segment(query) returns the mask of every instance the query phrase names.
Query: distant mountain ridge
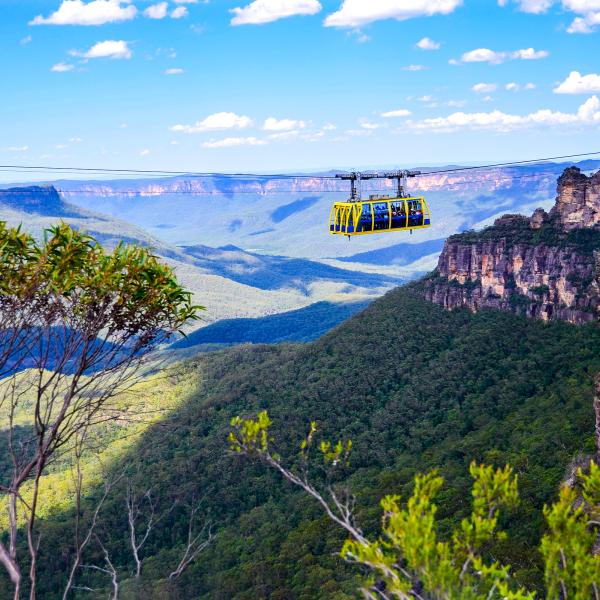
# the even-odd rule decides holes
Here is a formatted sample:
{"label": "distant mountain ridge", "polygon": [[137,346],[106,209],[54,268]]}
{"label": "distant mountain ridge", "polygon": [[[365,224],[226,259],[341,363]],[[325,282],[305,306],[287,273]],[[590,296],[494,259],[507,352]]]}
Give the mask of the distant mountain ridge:
{"label": "distant mountain ridge", "polygon": [[[382,266],[394,269],[397,276],[411,277],[432,269],[439,248],[430,254],[425,243],[443,239],[470,228],[479,228],[506,212],[530,213],[537,205],[549,209],[556,178],[567,164],[545,163],[512,167],[500,167],[479,171],[461,171],[441,173],[427,173],[446,169],[421,169],[426,174],[410,182],[409,192],[427,195],[433,214],[433,226],[412,236],[405,233],[366,236],[350,241],[329,235],[327,224],[332,201],[348,198],[348,183],[330,179],[320,179],[321,175],[330,176],[336,172],[329,172],[277,178],[228,177],[217,175],[206,177],[184,176],[106,181],[56,181],[55,185],[69,202],[133,223],[172,246],[203,245],[216,248],[232,244],[248,252],[324,261],[339,259],[355,263],[352,268],[364,271]],[[383,180],[363,183],[363,197],[374,191],[390,192],[394,182]],[[583,161],[577,165],[584,171],[599,166],[599,161]],[[376,255],[364,254],[390,248],[389,252]],[[422,261],[432,253],[432,260]],[[364,256],[369,262],[359,262]]]}
{"label": "distant mountain ridge", "polygon": [[[149,247],[168,264],[173,267],[184,286],[195,294],[195,300],[208,309],[202,313],[203,320],[196,323],[194,327],[203,327],[221,319],[261,318],[304,308],[319,302],[332,302],[332,313],[345,314],[345,303],[368,302],[404,281],[398,277],[350,270],[304,259],[262,255],[247,252],[234,246],[214,248],[198,244],[188,248],[175,246],[122,219],[72,204],[55,187],[34,185],[0,189],[0,219],[12,225],[21,225],[35,235],[40,235],[44,229],[62,220],[79,229],[84,230],[108,248],[122,242]],[[310,322],[297,335],[307,336]],[[323,332],[321,324],[313,322],[314,331]]]}
{"label": "distant mountain ridge", "polygon": [[574,166],[565,170],[558,180],[556,203],[549,213],[538,208],[530,218],[517,215],[506,215],[496,220],[493,226],[478,232],[468,232],[450,237],[446,242],[435,272],[423,282],[423,291],[426,298],[447,308],[465,306],[474,311],[484,307],[499,308],[545,320],[558,319],[579,323],[600,319],[600,170],[589,178]]}

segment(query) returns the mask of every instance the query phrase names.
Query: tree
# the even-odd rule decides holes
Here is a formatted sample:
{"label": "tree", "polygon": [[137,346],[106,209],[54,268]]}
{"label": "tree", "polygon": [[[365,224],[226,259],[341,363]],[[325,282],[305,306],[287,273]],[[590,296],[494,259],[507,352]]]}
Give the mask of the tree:
{"label": "tree", "polygon": [[[414,477],[414,492],[402,506],[399,496],[389,495],[382,499],[382,537],[374,541],[367,538],[354,521],[352,497],[346,492],[342,502],[339,489],[329,481],[319,484],[309,478],[308,455],[316,434],[316,424],[312,423],[307,436],[300,444],[299,466],[288,467],[273,449],[269,430],[272,423],[266,412],[261,412],[256,419],[233,418],[229,438],[230,449],[235,453],[257,458],[280,473],[285,479],[302,489],[319,502],[329,517],[350,535],[340,553],[345,560],[365,566],[372,572],[362,591],[368,599],[435,600],[534,600],[537,594],[518,585],[512,576],[510,566],[487,558],[492,542],[507,535],[497,528],[501,509],[513,507],[518,502],[517,477],[509,466],[499,468],[471,463],[470,470],[473,479],[471,516],[463,519],[447,539],[440,539],[437,532],[435,498],[444,481],[435,471]],[[579,488],[563,486],[558,502],[544,508],[548,529],[542,540],[541,549],[545,564],[545,577],[548,600],[600,600],[600,555],[594,553],[597,530],[600,526],[600,468],[591,460],[586,470],[579,469],[577,475]],[[347,463],[351,442],[323,442],[318,445],[323,463],[334,470]]]}
{"label": "tree", "polygon": [[0,559],[14,586],[14,597],[19,598],[23,586],[22,575],[23,561],[18,554],[20,527],[24,526],[29,554],[30,599],[36,596],[36,570],[39,540],[36,534],[36,516],[40,499],[40,481],[49,464],[73,445],[80,435],[99,423],[121,418],[124,414],[108,401],[137,381],[145,358],[158,345],[165,342],[189,320],[196,318],[199,307],[192,304],[191,295],[178,284],[172,270],[161,263],[149,250],[121,244],[113,252],[107,252],[91,237],[62,224],[47,230],[41,243],[23,231],[0,222],[0,416],[6,432],[6,447],[11,465],[8,473],[0,482],[0,494],[7,498],[9,533],[8,548],[0,542]]}

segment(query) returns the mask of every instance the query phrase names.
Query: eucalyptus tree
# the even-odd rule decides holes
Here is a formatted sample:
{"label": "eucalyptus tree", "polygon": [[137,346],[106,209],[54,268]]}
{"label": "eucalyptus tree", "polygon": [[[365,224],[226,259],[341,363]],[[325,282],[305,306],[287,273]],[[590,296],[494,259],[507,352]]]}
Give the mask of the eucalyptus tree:
{"label": "eucalyptus tree", "polygon": [[[493,559],[493,541],[505,539],[507,534],[499,528],[500,513],[518,503],[517,476],[509,465],[499,468],[471,463],[470,472],[473,478],[471,515],[463,519],[448,536],[441,536],[438,531],[436,498],[444,482],[436,471],[415,476],[412,495],[403,503],[398,495],[387,495],[382,500],[381,537],[369,538],[357,524],[352,495],[332,479],[335,471],[348,464],[352,442],[315,442],[316,424],[312,422],[307,436],[301,442],[298,456],[289,463],[273,448],[274,442],[270,429],[273,422],[264,410],[255,419],[236,417],[232,420],[228,441],[232,452],[258,459],[318,502],[328,517],[345,531],[348,537],[341,550],[341,555],[346,561],[366,567],[371,574],[365,581],[362,593],[368,600],[535,600],[541,596],[517,583],[510,566]],[[597,546],[600,523],[600,467],[592,460],[575,471],[573,481],[563,484],[557,501],[543,509],[548,528],[541,541],[540,550],[543,560],[547,600],[600,600],[600,551]],[[308,459],[314,445],[321,458],[320,463]],[[325,480],[314,476],[316,465],[327,473]]]}
{"label": "eucalyptus tree", "polygon": [[[39,243],[29,234],[0,222],[0,443],[7,459],[0,473],[0,493],[6,500],[7,543],[0,542],[0,560],[14,586],[14,599],[20,598],[24,588],[23,573],[26,564],[29,568],[29,597],[36,598],[36,571],[40,541],[36,531],[36,519],[41,499],[41,480],[50,465],[96,424],[123,418],[122,408],[110,401],[136,381],[150,352],[197,316],[198,306],[193,305],[191,295],[179,285],[172,270],[160,262],[148,249],[126,245],[107,252],[91,237],[62,224],[49,229]],[[29,556],[21,549],[26,545]]]}

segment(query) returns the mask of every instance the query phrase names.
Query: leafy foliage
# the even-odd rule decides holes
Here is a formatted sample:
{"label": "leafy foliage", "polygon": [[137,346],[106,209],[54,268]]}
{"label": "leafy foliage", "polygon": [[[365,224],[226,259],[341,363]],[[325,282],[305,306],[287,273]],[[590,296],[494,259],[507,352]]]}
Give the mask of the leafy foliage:
{"label": "leafy foliage", "polygon": [[[416,475],[412,494],[402,507],[399,495],[387,495],[381,501],[383,515],[381,527],[382,537],[374,541],[367,540],[353,523],[351,513],[341,522],[335,511],[343,515],[350,505],[341,506],[335,494],[331,493],[335,506],[321,502],[328,516],[351,534],[340,551],[345,560],[365,566],[374,573],[363,588],[364,596],[373,600],[426,598],[430,600],[535,600],[536,593],[514,583],[510,567],[495,560],[486,560],[485,555],[494,539],[506,539],[506,532],[497,529],[500,509],[515,507],[518,502],[517,477],[510,466],[496,469],[472,462],[469,470],[473,480],[471,514],[459,523],[445,541],[438,538],[435,500],[444,482],[436,471]],[[593,553],[600,523],[592,520],[600,510],[600,468],[591,460],[587,474],[580,468],[577,474],[581,484],[580,493],[567,485],[562,486],[559,501],[543,508],[549,531],[543,537],[541,549],[545,562],[545,576],[548,600],[572,598],[578,600],[600,597],[600,555]],[[278,471],[289,481],[320,500],[310,483],[285,467],[269,449],[271,420],[265,410],[255,419],[232,418],[229,445],[235,452],[259,458]],[[343,457],[346,462],[352,444],[338,442],[332,454],[330,442],[320,442],[326,463],[336,465]],[[317,430],[313,421],[307,438],[300,444],[300,454],[304,458]]]}

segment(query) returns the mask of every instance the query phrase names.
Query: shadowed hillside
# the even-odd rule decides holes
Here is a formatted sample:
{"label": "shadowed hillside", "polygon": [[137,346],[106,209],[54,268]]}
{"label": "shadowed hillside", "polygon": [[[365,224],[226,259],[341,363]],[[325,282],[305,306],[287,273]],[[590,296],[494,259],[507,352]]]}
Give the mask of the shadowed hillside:
{"label": "shadowed hillside", "polygon": [[255,343],[308,342],[316,339],[354,314],[365,308],[369,304],[364,302],[354,303],[340,303],[321,302],[310,305],[306,308],[255,319],[235,319],[223,320],[196,331],[171,346],[176,349],[192,347],[201,344],[214,344],[223,343],[230,344]]}

